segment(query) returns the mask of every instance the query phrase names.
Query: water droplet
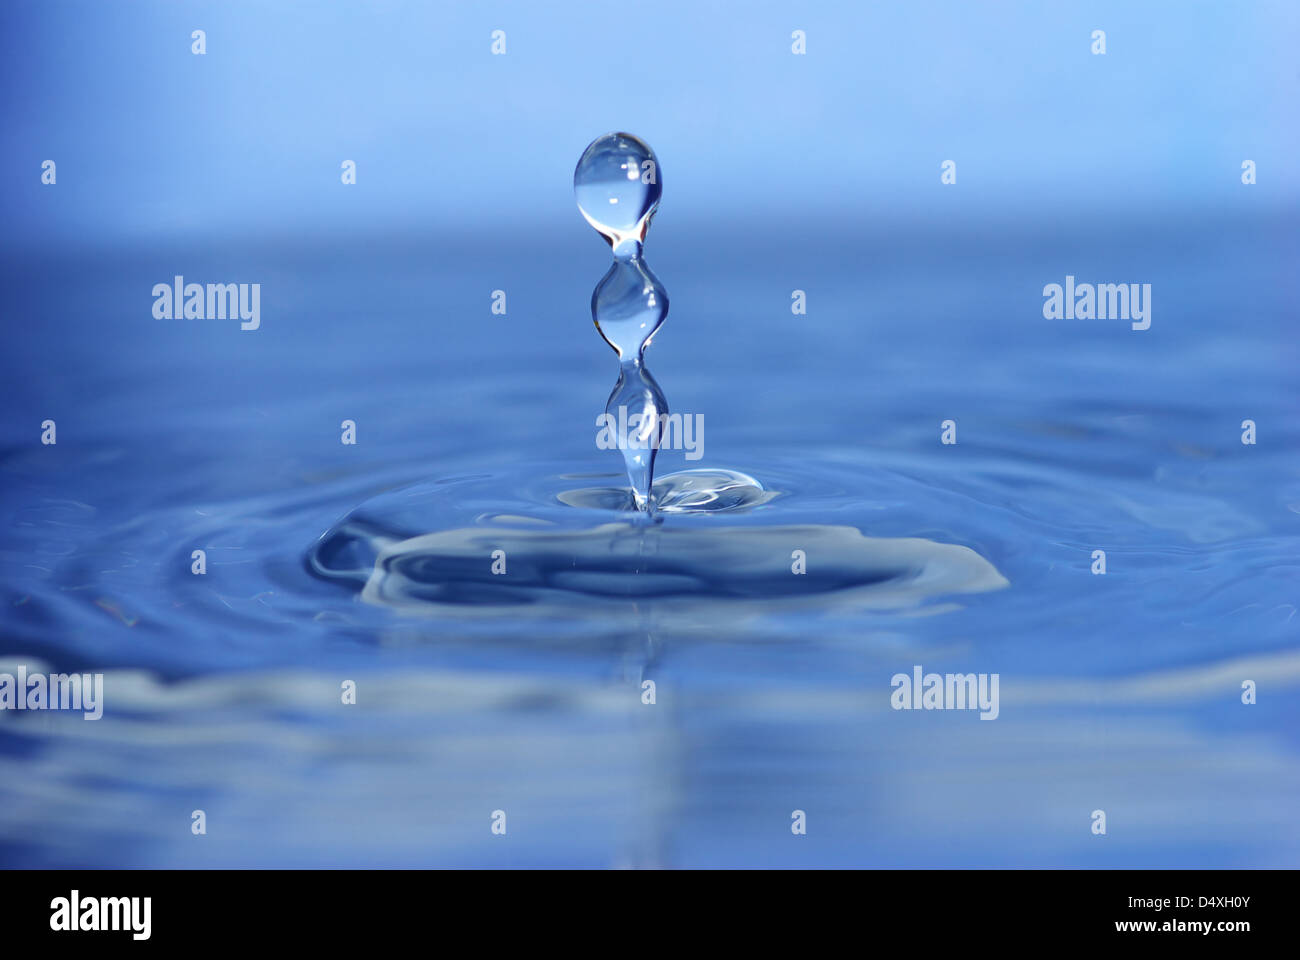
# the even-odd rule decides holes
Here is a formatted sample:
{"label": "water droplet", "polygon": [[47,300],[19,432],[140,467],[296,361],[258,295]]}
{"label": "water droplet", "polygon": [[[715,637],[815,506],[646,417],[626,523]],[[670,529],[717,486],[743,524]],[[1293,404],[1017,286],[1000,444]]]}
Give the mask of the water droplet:
{"label": "water droplet", "polygon": [[654,463],[662,436],[664,423],[669,411],[666,399],[650,372],[637,361],[622,364],[619,378],[606,406],[606,427],[622,453],[632,492],[634,506],[641,511],[654,512],[653,483]]}
{"label": "water droplet", "polygon": [[596,139],[583,152],[574,171],[574,187],[577,204],[584,217],[610,244],[617,256],[632,256],[638,253],[661,196],[662,187],[658,161],[649,145],[635,136],[625,133],[610,133]]}
{"label": "water droplet", "polygon": [[654,463],[669,411],[664,395],[643,362],[643,354],[666,317],[669,305],[667,293],[641,256],[644,238],[662,193],[658,165],[653,150],[640,139],[625,133],[612,133],[594,140],[583,153],[574,172],[575,198],[584,217],[610,244],[616,260],[593,291],[591,306],[594,323],[604,339],[619,354],[620,376],[607,404],[599,446],[615,446],[622,452],[635,508],[648,514],[654,511],[653,480]]}
{"label": "water droplet", "polygon": [[617,259],[594,290],[591,305],[593,319],[601,335],[617,353],[621,361],[639,359],[666,317],[669,306],[668,294],[643,259]]}

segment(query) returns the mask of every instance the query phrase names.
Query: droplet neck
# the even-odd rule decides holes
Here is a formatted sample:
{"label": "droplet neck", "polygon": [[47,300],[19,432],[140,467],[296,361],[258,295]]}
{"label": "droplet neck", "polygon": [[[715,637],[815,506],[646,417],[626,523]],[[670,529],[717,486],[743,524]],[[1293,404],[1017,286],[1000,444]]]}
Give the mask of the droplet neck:
{"label": "droplet neck", "polygon": [[611,238],[605,238],[609,241],[615,260],[640,260],[643,253],[643,244],[642,239],[628,238],[617,243]]}

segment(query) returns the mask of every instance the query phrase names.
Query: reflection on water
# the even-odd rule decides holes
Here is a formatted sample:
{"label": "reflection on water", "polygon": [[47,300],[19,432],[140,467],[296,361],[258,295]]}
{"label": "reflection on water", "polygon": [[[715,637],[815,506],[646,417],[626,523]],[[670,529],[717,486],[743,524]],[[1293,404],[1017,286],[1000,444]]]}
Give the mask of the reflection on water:
{"label": "reflection on water", "polygon": [[[146,323],[104,305],[135,302],[159,272],[152,253],[127,249],[23,267],[40,299],[16,297],[30,339],[20,360],[78,391],[15,399],[15,424],[59,417],[58,446],[39,447],[25,425],[0,449],[0,656],[33,669],[106,673],[104,718],[0,711],[0,863],[7,865],[819,865],[1286,866],[1300,854],[1293,802],[1300,784],[1300,621],[1295,557],[1300,556],[1300,424],[1291,410],[1290,302],[1269,287],[1267,229],[1246,223],[1239,231],[1188,230],[1171,258],[1165,232],[1135,233],[1109,275],[1140,254],[1172,320],[1145,333],[1024,323],[997,291],[1023,291],[1026,275],[1054,277],[1076,251],[1063,239],[989,237],[807,245],[719,253],[708,271],[693,269],[691,249],[664,244],[679,331],[654,348],[675,399],[710,418],[705,466],[669,477],[681,453],[661,450],[661,523],[628,526],[618,462],[592,448],[592,397],[606,389],[602,344],[582,355],[564,329],[591,286],[580,245],[535,250],[519,272],[509,320],[532,293],[528,364],[502,362],[499,326],[430,322],[427,290],[495,290],[500,249],[397,242],[343,264],[333,253],[249,248],[248,275],[275,277],[280,313],[255,334]],[[914,668],[1000,674],[1001,706],[995,722],[964,711],[891,711],[891,676]],[[752,266],[779,259],[823,294],[795,338]],[[1180,296],[1178,280],[1200,269],[1257,292],[1250,325],[1219,326],[1241,306],[1214,283]],[[846,250],[870,254],[872,307],[843,283]],[[185,275],[240,275],[225,259],[192,250]],[[1130,241],[1111,232],[1074,241],[1094,251]],[[736,392],[737,371],[762,371],[764,390]],[[1260,424],[1258,445],[1242,446],[1238,426],[1247,415]],[[341,446],[336,427],[345,416],[358,424],[358,445]],[[942,419],[959,420],[957,445],[939,445]],[[1107,810],[1108,836],[1090,834],[1092,810]],[[807,811],[808,836],[789,833],[793,809]],[[208,836],[190,834],[192,810],[207,812]],[[505,838],[488,831],[496,809],[509,815]],[[942,293],[932,283],[936,242],[944,262]],[[509,575],[490,572],[495,549],[504,549]],[[356,705],[340,702],[344,681],[356,682]],[[448,313],[474,315],[469,294]]]}
{"label": "reflection on water", "polygon": [[[1222,694],[1214,670],[1172,671],[1136,679],[1120,691],[1121,708],[1102,726],[1091,721],[1093,696],[1116,696],[1107,684],[1028,679],[1003,685],[1003,718],[988,724],[966,715],[925,714],[917,724],[890,710],[884,685],[869,694],[847,683],[814,690],[791,685],[681,683],[674,670],[656,674],[665,693],[653,707],[641,703],[639,683],[483,670],[355,674],[357,705],[340,704],[341,673],[319,671],[260,672],[165,683],[145,672],[110,672],[105,684],[116,718],[98,723],[58,715],[14,714],[0,720],[8,749],[1,756],[0,836],[11,861],[65,866],[112,860],[130,866],[473,865],[680,866],[784,865],[1035,865],[1052,853],[1091,865],[1191,862],[1179,851],[1192,834],[1216,862],[1287,867],[1300,853],[1288,810],[1269,801],[1274,791],[1300,791],[1300,775],[1285,744],[1241,730],[1202,731],[1150,715],[1140,704],[1158,702],[1194,712]],[[1290,653],[1218,668],[1230,679],[1245,671],[1276,692],[1300,688],[1300,657]],[[1103,852],[1086,828],[1101,797],[1111,825]],[[809,835],[792,838],[788,818],[793,808],[808,812]],[[197,807],[207,815],[207,836],[190,834],[190,813]],[[488,832],[493,810],[507,811],[507,836]]]}

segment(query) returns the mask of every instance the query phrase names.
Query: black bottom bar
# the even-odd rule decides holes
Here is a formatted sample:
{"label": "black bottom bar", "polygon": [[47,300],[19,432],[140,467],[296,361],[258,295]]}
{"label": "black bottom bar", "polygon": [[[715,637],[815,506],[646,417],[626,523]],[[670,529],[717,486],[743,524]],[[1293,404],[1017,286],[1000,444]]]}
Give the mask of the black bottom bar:
{"label": "black bottom bar", "polygon": [[949,943],[977,948],[1049,942],[1169,944],[1181,949],[1194,942],[1230,949],[1261,934],[1283,935],[1295,874],[1287,871],[1177,871],[1002,871],[636,872],[292,871],[12,871],[0,874],[0,917],[7,946],[23,943],[91,947],[112,942],[248,946],[282,941],[300,947],[374,946],[385,941],[461,932],[494,947],[513,934],[540,945],[559,936],[565,943],[629,936],[647,946],[687,924],[735,941],[768,936],[775,926],[813,940],[844,931],[860,943],[903,939],[922,949]]}

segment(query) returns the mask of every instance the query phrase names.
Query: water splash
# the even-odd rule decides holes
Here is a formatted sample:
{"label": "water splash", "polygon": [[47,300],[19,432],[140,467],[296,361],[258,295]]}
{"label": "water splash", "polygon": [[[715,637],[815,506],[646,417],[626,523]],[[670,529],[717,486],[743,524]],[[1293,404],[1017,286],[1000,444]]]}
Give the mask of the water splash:
{"label": "water splash", "polygon": [[601,424],[623,456],[636,510],[654,514],[654,464],[669,411],[665,396],[644,363],[644,352],[666,317],[669,305],[666,291],[642,258],[642,245],[661,196],[662,188],[658,160],[649,145],[629,133],[610,133],[594,140],[583,153],[574,171],[574,194],[583,217],[610,243],[615,261],[593,292],[591,304],[593,320],[602,337],[619,356],[620,376],[609,398]]}
{"label": "water splash", "polygon": [[[531,466],[522,473],[468,475],[400,488],[361,504],[326,533],[308,556],[308,568],[321,579],[349,583],[364,602],[410,614],[461,621],[529,616],[572,627],[598,610],[606,618],[628,609],[662,624],[684,617],[693,624],[786,616],[800,609],[878,610],[951,609],[940,597],[1002,589],[1008,580],[969,547],[919,538],[866,536],[881,507],[844,496],[864,482],[860,472],[832,493],[815,494],[821,480],[800,475],[771,490],[747,473],[721,468],[700,468],[654,478],[655,457],[666,432],[669,405],[644,363],[644,353],[669,312],[667,293],[642,257],[642,245],[661,196],[660,170],[652,148],[632,135],[614,132],[589,144],[574,170],[575,198],[584,217],[609,242],[615,260],[592,294],[592,316],[598,331],[619,357],[619,378],[600,419],[598,446],[620,449],[631,488],[599,483],[613,474],[546,473]],[[779,517],[750,518],[779,501]],[[652,636],[640,620],[632,632]]]}
{"label": "water splash", "polygon": [[[862,532],[883,505],[869,499],[852,506],[842,501],[840,480],[824,481],[825,468],[786,477],[775,463],[764,469],[798,491],[790,496],[762,490],[751,476],[724,470],[685,471],[656,480],[655,498],[664,523],[642,523],[638,514],[611,513],[617,492],[612,486],[574,486],[574,480],[608,480],[614,477],[530,471],[528,488],[520,491],[515,471],[476,475],[392,490],[361,505],[322,537],[308,558],[309,569],[320,578],[348,585],[363,602],[409,615],[460,622],[526,618],[531,622],[563,623],[566,636],[582,622],[605,626],[633,614],[650,616],[657,625],[696,629],[707,623],[762,632],[772,622],[801,610],[836,611],[851,618],[868,612],[945,611],[961,596],[1003,589],[1008,581],[993,565],[968,547],[913,537],[874,536]],[[758,522],[753,513],[783,502],[779,521]],[[812,558],[800,575],[791,573],[795,555]],[[491,558],[498,550],[509,566],[494,569]],[[838,523],[824,522],[829,503]]]}

